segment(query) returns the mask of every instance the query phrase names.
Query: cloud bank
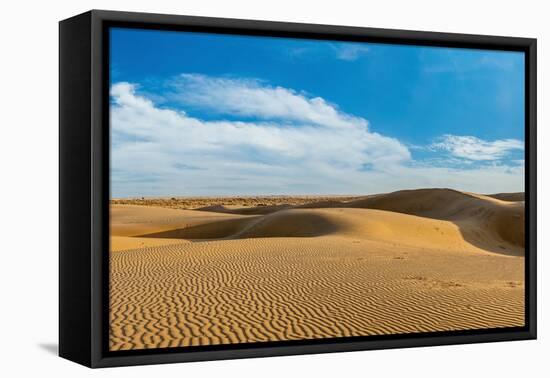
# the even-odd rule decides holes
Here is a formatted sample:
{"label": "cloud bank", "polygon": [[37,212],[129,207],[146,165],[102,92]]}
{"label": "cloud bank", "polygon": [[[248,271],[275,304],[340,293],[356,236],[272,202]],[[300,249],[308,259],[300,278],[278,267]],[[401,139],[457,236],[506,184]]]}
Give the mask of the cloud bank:
{"label": "cloud bank", "polygon": [[[347,114],[324,99],[291,89],[269,85],[258,80],[220,78],[194,74],[182,74],[170,83],[171,100],[181,106],[167,108],[156,104],[146,95],[141,93],[137,84],[120,82],[111,86],[111,123],[112,145],[111,151],[112,191],[113,197],[159,195],[316,194],[362,194],[420,187],[447,187],[480,192],[522,190],[523,166],[509,166],[495,163],[495,159],[520,146],[512,140],[487,142],[471,137],[445,136],[430,147],[461,157],[475,155],[493,163],[466,170],[442,166],[435,167],[414,159],[408,147],[398,140],[372,131],[366,119]],[[189,114],[198,109],[213,116],[204,119]]]}

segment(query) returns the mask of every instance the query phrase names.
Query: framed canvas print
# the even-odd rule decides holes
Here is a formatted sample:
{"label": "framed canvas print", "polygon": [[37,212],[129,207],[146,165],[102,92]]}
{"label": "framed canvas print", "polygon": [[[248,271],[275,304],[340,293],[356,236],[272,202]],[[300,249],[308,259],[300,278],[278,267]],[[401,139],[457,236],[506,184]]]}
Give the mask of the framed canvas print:
{"label": "framed canvas print", "polygon": [[92,11],[60,22],[60,356],[88,366],[97,367],[528,339],[536,338],[536,39],[455,34],[103,11]]}

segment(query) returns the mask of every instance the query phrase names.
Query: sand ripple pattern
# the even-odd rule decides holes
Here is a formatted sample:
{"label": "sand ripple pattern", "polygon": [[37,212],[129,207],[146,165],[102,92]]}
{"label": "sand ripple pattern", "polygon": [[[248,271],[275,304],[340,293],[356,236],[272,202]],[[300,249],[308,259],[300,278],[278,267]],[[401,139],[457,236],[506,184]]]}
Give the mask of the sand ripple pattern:
{"label": "sand ripple pattern", "polygon": [[110,350],[121,350],[308,339],[518,326],[524,325],[523,257],[465,251],[458,252],[401,246],[397,248],[389,242],[381,242],[350,237],[322,236],[307,238],[290,238],[282,237],[194,242],[111,252],[110,321]]}

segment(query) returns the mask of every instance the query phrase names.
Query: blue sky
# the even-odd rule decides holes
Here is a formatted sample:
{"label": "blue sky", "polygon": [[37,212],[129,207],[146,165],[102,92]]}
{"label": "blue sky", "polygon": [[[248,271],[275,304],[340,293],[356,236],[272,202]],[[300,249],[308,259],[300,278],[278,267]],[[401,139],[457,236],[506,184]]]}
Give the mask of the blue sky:
{"label": "blue sky", "polygon": [[266,194],[364,194],[420,187],[445,187],[478,192],[523,191],[524,95],[524,58],[522,53],[479,50],[340,42],[127,29],[112,29],[111,34],[111,77],[112,197],[141,196]]}

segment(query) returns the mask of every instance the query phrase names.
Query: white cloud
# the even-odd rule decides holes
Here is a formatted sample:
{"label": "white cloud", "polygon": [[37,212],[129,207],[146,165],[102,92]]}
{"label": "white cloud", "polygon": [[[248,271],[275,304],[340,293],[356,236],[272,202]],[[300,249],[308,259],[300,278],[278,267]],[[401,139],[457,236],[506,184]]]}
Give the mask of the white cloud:
{"label": "white cloud", "polygon": [[350,61],[354,61],[363,55],[369,52],[369,47],[359,43],[353,44],[348,43],[344,44],[332,45],[336,53],[337,58],[341,60]]}
{"label": "white cloud", "polygon": [[[113,140],[112,167],[118,174],[112,179],[115,193],[128,193],[128,185],[136,185],[137,178],[155,176],[155,181],[145,180],[152,192],[162,186],[182,193],[201,192],[205,188],[223,187],[227,190],[247,190],[265,192],[271,188],[275,191],[295,187],[312,192],[324,190],[322,180],[331,180],[335,173],[360,171],[366,166],[373,170],[388,170],[411,159],[409,150],[397,140],[369,131],[366,120],[346,115],[319,98],[312,99],[284,88],[255,87],[254,91],[263,93],[263,98],[255,104],[259,113],[266,118],[270,115],[277,119],[247,122],[222,120],[207,121],[188,116],[185,112],[159,108],[151,101],[136,92],[136,86],[128,83],[116,83],[111,88],[112,105],[111,120]],[[270,110],[263,109],[260,104],[270,105],[270,101],[295,102],[309,115],[300,117],[296,109]],[[225,102],[229,109],[238,109],[232,99]],[[242,104],[243,111],[254,113],[250,104]],[[228,86],[236,84],[239,91],[241,82],[223,81]],[[215,82],[216,88],[222,89],[219,82]],[[127,185],[124,189],[116,190],[121,185]],[[226,88],[230,95],[235,92]]]}
{"label": "white cloud", "polygon": [[330,58],[335,58],[339,60],[351,62],[351,61],[355,61],[366,55],[370,52],[370,48],[367,44],[359,42],[327,42],[327,43],[320,45],[318,43],[306,45],[302,45],[298,47],[291,48],[287,51],[292,58],[298,58],[302,59],[305,58],[311,61],[318,59],[320,55],[328,54]]}
{"label": "white cloud", "polygon": [[367,128],[368,123],[365,119],[348,115],[338,110],[336,106],[331,104],[319,97],[308,97],[291,89],[275,86],[268,86],[257,80],[221,78],[197,74],[181,74],[171,85],[177,90],[173,96],[175,100],[189,106],[205,108],[218,113],[260,118],[304,122],[334,128]]}
{"label": "white cloud", "polygon": [[515,150],[524,150],[524,142],[514,139],[506,139],[490,141],[486,141],[473,136],[460,136],[447,134],[443,136],[435,143],[430,146],[432,149],[448,151],[452,156],[463,159],[474,161],[493,161],[502,159],[511,152]]}

